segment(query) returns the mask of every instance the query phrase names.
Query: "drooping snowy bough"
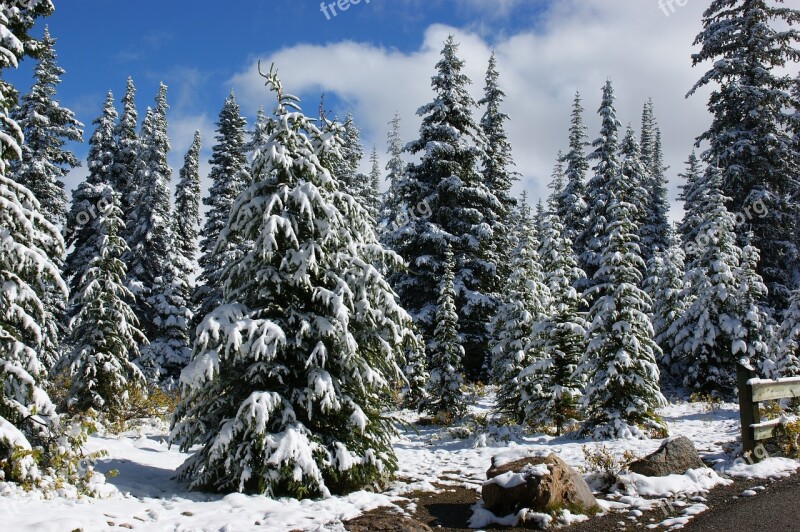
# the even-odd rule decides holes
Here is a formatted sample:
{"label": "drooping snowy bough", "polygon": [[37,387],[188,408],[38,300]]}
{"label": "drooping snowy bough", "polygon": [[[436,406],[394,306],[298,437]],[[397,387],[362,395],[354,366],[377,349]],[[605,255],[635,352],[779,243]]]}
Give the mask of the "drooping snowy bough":
{"label": "drooping snowy bough", "polygon": [[384,412],[394,386],[402,383],[402,352],[417,341],[410,318],[375,265],[383,261],[397,263],[400,259],[379,244],[366,210],[341,189],[329,170],[331,162],[339,158],[339,130],[328,123],[321,129],[301,113],[296,97],[284,94],[278,77],[272,70],[263,76],[279,102],[265,125],[268,140],[255,150],[250,182],[235,202],[227,227],[222,232],[218,247],[232,237],[252,244],[223,272],[224,302],[205,317],[197,332],[192,363],[182,372],[183,398],[175,413],[171,437],[184,451],[199,443],[201,447],[179,468],[178,477],[197,489],[311,497],[353,490],[386,479],[397,468],[391,443],[394,427]]}

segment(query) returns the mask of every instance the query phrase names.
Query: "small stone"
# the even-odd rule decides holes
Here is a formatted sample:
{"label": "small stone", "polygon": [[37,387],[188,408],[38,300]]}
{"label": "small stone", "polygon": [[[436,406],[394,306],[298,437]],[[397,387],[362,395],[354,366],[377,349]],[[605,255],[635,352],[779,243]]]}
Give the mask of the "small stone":
{"label": "small stone", "polygon": [[672,474],[683,475],[688,469],[704,468],[706,467],[700,458],[694,445],[685,435],[665,440],[656,452],[630,464],[629,471],[646,476],[655,477],[666,476]]}

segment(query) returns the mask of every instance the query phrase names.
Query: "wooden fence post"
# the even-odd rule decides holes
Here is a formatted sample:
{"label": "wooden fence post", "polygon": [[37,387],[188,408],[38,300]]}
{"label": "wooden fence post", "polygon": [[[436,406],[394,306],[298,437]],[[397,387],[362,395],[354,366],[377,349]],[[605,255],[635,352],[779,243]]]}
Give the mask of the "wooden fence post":
{"label": "wooden fence post", "polygon": [[749,451],[751,459],[756,460],[754,451],[756,445],[751,426],[760,422],[759,404],[753,402],[753,398],[752,387],[746,383],[751,379],[756,377],[755,372],[751,369],[746,367],[741,364],[737,364],[737,380],[739,400],[741,429],[741,434],[743,446],[743,453],[747,454]]}

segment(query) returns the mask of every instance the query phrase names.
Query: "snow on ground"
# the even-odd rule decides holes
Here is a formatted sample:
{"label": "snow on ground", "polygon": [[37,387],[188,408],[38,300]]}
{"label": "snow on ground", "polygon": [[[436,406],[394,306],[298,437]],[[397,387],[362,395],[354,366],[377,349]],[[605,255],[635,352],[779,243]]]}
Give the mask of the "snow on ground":
{"label": "snow on ground", "polygon": [[[574,467],[585,467],[584,446],[591,450],[604,446],[618,456],[628,450],[642,457],[657,449],[662,441],[624,440],[597,442],[525,433],[517,427],[488,426],[481,418],[491,412],[493,394],[477,398],[470,411],[476,421],[459,428],[420,426],[403,429],[395,443],[399,464],[397,478],[382,495],[363,491],[319,501],[273,500],[265,497],[234,494],[225,496],[190,492],[172,478],[175,470],[188,455],[166,445],[166,427],[155,422],[118,436],[104,435],[90,437],[88,451],[106,449],[110,454],[97,465],[101,472],[117,469],[118,475],[107,478],[111,491],[105,499],[79,499],[55,498],[47,501],[0,483],[0,511],[5,529],[19,531],[99,530],[120,525],[141,530],[197,531],[210,530],[343,530],[341,523],[379,506],[406,507],[412,492],[441,490],[448,486],[460,486],[479,491],[493,457],[502,462],[554,452]],[[716,462],[713,470],[698,470],[656,479],[630,473],[623,474],[613,493],[599,497],[604,511],[616,511],[630,523],[647,510],[664,509],[665,521],[651,526],[665,528],[679,527],[705,508],[703,495],[714,486],[728,482],[724,477],[775,478],[789,474],[800,466],[798,461],[774,457],[756,464],[730,458],[739,432],[737,405],[725,404],[713,410],[701,403],[674,403],[661,410],[673,436],[685,435],[694,442],[704,459]],[[473,526],[487,526],[493,519],[476,504]],[[553,522],[575,522],[583,516],[564,515]],[[415,413],[404,410],[397,415],[412,422],[418,418]],[[494,522],[513,523],[518,516],[501,516]],[[531,513],[526,518],[546,519]]]}

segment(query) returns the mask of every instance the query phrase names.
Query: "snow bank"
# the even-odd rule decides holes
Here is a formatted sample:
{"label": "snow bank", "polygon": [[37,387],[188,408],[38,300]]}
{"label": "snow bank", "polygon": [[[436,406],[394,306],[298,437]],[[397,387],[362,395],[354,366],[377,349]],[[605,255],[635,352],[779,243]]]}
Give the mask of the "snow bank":
{"label": "snow bank", "polygon": [[727,475],[733,477],[749,479],[763,479],[786,478],[795,472],[800,466],[800,461],[792,459],[780,457],[771,457],[759,462],[750,464],[743,460],[736,460],[731,463],[725,462],[714,467]]}
{"label": "snow bank", "polygon": [[731,480],[723,478],[710,468],[689,469],[684,475],[671,475],[660,477],[650,477],[634,473],[627,473],[619,475],[619,481],[623,484],[630,494],[635,493],[641,496],[662,498],[695,494],[710,490],[714,487],[731,484]]}

